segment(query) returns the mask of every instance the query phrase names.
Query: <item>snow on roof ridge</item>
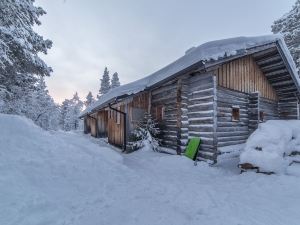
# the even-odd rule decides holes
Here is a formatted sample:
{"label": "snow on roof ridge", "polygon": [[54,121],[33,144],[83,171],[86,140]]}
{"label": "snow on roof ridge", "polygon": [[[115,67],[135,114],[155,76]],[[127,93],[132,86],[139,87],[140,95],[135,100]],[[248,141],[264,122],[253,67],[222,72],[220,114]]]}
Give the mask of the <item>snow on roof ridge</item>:
{"label": "snow on roof ridge", "polygon": [[112,89],[107,93],[101,96],[100,99],[95,102],[90,106],[82,112],[81,117],[86,114],[91,113],[94,109],[99,108],[104,104],[120,96],[136,94],[157,83],[164,80],[173,75],[201,61],[206,62],[212,60],[217,60],[222,57],[227,56],[232,56],[238,54],[238,50],[246,50],[250,48],[274,42],[279,41],[284,43],[282,35],[278,34],[273,35],[268,35],[248,37],[243,36],[212,41],[204,43],[196,47],[188,49],[184,55],[175,61],[159,70],[145,77],[127,84],[125,84],[116,88]]}

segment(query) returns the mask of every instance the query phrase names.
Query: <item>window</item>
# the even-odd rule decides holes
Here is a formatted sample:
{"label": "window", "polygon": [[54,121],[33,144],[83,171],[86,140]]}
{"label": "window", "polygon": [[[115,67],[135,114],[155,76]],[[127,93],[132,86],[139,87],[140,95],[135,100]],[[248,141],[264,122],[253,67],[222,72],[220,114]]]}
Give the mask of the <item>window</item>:
{"label": "window", "polygon": [[259,121],[262,122],[264,121],[264,117],[265,115],[264,111],[260,111],[259,114]]}
{"label": "window", "polygon": [[235,106],[233,106],[232,109],[232,121],[239,121],[240,119],[240,108]]}
{"label": "window", "polygon": [[156,119],[159,121],[163,121],[165,114],[165,107],[163,106],[157,106],[156,109]]}

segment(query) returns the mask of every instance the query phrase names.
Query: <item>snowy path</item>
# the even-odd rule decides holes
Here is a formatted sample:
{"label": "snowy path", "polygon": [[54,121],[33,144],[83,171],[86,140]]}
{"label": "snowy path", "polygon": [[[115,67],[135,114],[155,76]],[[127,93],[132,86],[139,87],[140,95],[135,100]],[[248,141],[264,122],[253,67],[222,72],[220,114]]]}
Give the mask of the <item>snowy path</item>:
{"label": "snowy path", "polygon": [[0,115],[0,172],[0,225],[93,225],[100,224],[145,225],[166,224],[177,225],[189,224],[264,225],[268,224],[277,225],[298,225],[300,220],[300,164],[289,168],[289,175],[274,175],[270,176],[252,173],[239,174],[234,160],[224,161],[214,168],[202,163],[195,167],[191,161],[183,157],[156,153],[148,151],[141,151],[126,155],[118,153],[99,140],[93,140],[80,134],[59,132],[51,133],[45,132],[31,124],[27,120],[17,117]]}

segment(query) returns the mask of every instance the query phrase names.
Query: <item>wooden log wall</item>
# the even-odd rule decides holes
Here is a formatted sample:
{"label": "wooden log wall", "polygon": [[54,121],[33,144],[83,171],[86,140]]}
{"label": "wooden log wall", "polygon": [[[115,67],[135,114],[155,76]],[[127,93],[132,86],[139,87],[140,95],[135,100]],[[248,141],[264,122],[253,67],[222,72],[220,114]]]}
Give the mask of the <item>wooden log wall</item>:
{"label": "wooden log wall", "polygon": [[189,134],[188,132],[189,128],[188,111],[188,107],[190,103],[189,100],[189,87],[190,89],[189,82],[189,77],[191,76],[186,76],[182,78],[181,89],[181,101],[179,110],[180,114],[180,139],[177,144],[178,144],[178,146],[181,150],[181,152],[184,152],[186,148],[188,142]]}
{"label": "wooden log wall", "polygon": [[[217,92],[217,146],[220,147],[239,144],[244,143],[247,139],[249,135],[249,116],[248,112],[249,102],[249,94],[232,90],[225,88],[219,86]],[[232,106],[239,108],[240,114],[240,118],[238,121],[234,121],[232,117]]]}
{"label": "wooden log wall", "polygon": [[[124,143],[124,121],[125,123],[123,116],[113,110],[110,110],[108,113],[108,141],[109,143],[117,146],[122,147]],[[118,107],[120,111],[124,111],[126,106],[122,105]],[[115,106],[112,107],[116,108]]]}
{"label": "wooden log wall", "polygon": [[97,137],[101,137],[102,138],[107,137],[108,133],[108,110],[102,110],[97,113],[97,130],[98,128],[97,134],[98,132]]}
{"label": "wooden log wall", "polygon": [[250,134],[255,130],[257,129],[259,122],[259,93],[257,92],[253,92],[255,93],[250,93],[249,96],[248,112],[249,122],[248,126],[249,128],[249,134]]}
{"label": "wooden log wall", "polygon": [[177,150],[177,139],[178,131],[177,120],[178,119],[177,114],[178,113],[177,108],[177,90],[178,92],[177,84],[178,80],[172,80],[161,86],[151,91],[151,114],[157,119],[157,108],[164,108],[164,117],[160,124],[164,127],[163,134],[163,138],[162,145],[166,147],[173,148],[171,149]]}
{"label": "wooden log wall", "polygon": [[219,67],[216,72],[218,80],[218,85],[230,89],[238,91],[247,93],[260,92],[261,96],[268,99],[274,100],[278,100],[276,92],[263,73],[251,56],[247,56],[242,58],[226,63]]}
{"label": "wooden log wall", "polygon": [[[129,101],[125,101],[125,102],[121,104],[126,105],[126,111],[128,118],[128,134],[135,128],[140,119],[143,119],[144,115],[148,110],[149,104],[149,93],[147,92],[143,92],[141,93],[136,95],[132,97]],[[140,112],[139,120],[138,118],[134,118],[136,117],[134,114],[136,110],[139,110]]]}
{"label": "wooden log wall", "polygon": [[278,104],[278,103],[279,102],[275,101],[261,97],[259,99],[259,113],[261,110],[264,114],[264,120],[259,122],[263,122],[269,120],[274,120],[279,119]]}
{"label": "wooden log wall", "polygon": [[215,92],[214,77],[212,73],[197,73],[192,75],[189,80],[188,89],[188,104],[187,108],[188,110],[187,114],[188,118],[188,134],[189,138],[194,137],[200,137],[202,141],[200,151],[198,156],[205,159],[216,160],[216,150],[214,138],[214,125],[215,121],[214,117],[215,113],[214,106],[214,94]]}
{"label": "wooden log wall", "polygon": [[[118,103],[113,105],[112,107],[120,110],[121,111],[125,112],[127,117],[125,122],[122,114],[117,112],[113,110],[108,109],[108,139],[109,143],[118,146],[123,146],[124,142],[124,132],[126,132],[126,136],[127,140],[138,122],[143,119],[144,115],[148,108],[149,100],[148,96],[149,96],[148,92],[143,92],[136,95],[131,98],[124,99],[124,100]],[[135,119],[133,114],[137,109],[141,110],[141,114],[138,120],[136,117]],[[126,131],[124,131],[124,125],[126,121]]]}
{"label": "wooden log wall", "polygon": [[95,119],[97,115],[96,114],[92,114],[89,118],[89,122],[91,131],[91,135],[94,137],[97,137],[97,124],[96,119]]}
{"label": "wooden log wall", "polygon": [[298,105],[297,103],[298,101],[296,97],[288,97],[284,98],[280,98],[280,99],[278,103],[278,110],[280,119],[299,119],[298,116]]}
{"label": "wooden log wall", "polygon": [[91,132],[90,125],[90,120],[88,116],[85,116],[84,119],[84,133],[87,134]]}

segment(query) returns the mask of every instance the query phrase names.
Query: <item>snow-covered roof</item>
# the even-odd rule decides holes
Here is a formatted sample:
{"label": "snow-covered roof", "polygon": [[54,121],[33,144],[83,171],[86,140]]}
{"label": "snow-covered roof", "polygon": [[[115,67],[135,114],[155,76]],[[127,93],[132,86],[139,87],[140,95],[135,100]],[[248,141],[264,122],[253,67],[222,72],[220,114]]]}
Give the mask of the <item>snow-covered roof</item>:
{"label": "snow-covered roof", "polygon": [[[239,37],[220,40],[208,42],[198,46],[199,47],[193,47],[187,50],[184,56],[181,57],[172,63],[154,73],[136,81],[132,82],[110,90],[109,92],[101,96],[102,97],[82,112],[81,117],[92,112],[96,109],[107,106],[108,102],[112,101],[116,98],[122,96],[135,94],[153,86],[158,83],[165,80],[178,73],[200,62],[204,63],[214,60],[218,60],[221,58],[233,56],[247,52],[247,50],[258,46],[279,42],[282,49],[287,58],[294,73],[297,74],[295,65],[281,35],[264,35],[266,36],[250,37]],[[296,76],[298,80],[298,84],[300,84],[298,76]]]}

